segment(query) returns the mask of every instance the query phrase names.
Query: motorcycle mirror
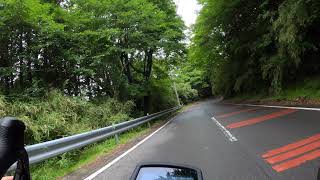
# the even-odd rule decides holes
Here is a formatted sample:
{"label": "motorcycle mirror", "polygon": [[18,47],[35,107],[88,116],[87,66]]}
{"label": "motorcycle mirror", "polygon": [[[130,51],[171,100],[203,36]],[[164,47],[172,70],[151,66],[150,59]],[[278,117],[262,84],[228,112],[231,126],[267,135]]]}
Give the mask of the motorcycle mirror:
{"label": "motorcycle mirror", "polygon": [[144,164],[137,166],[131,178],[131,180],[203,180],[202,173],[199,169],[187,166],[182,165],[164,164]]}

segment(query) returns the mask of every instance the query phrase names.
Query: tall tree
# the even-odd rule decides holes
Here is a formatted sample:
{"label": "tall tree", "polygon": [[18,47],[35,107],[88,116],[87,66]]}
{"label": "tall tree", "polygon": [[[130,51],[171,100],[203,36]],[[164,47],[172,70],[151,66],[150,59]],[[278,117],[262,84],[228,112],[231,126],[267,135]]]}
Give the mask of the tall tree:
{"label": "tall tree", "polygon": [[247,1],[239,0],[233,1],[211,0],[201,0],[200,2],[203,6],[196,24],[194,28],[194,36],[189,56],[192,61],[210,74],[214,92],[217,94],[232,95],[239,93],[265,91],[265,93],[277,94],[281,92],[282,87],[294,80],[311,74],[319,73],[319,66],[315,63],[314,58],[319,57],[318,40],[312,37],[318,37],[319,29],[316,25],[319,21],[320,16],[319,12],[320,8],[318,1],[297,1],[289,0],[275,1],[271,0],[257,1]]}
{"label": "tall tree", "polygon": [[152,78],[155,61],[168,61],[162,66],[167,66],[175,61],[180,61],[184,53],[183,35],[184,26],[182,21],[175,11],[175,6],[172,0],[159,1],[143,0],[73,0],[69,1],[51,0],[0,0],[0,79],[1,83],[0,88],[7,94],[40,96],[50,90],[57,89],[71,96],[84,96],[92,99],[98,97],[112,97],[124,100],[133,99],[137,103],[137,107],[149,114],[151,88],[150,82]]}

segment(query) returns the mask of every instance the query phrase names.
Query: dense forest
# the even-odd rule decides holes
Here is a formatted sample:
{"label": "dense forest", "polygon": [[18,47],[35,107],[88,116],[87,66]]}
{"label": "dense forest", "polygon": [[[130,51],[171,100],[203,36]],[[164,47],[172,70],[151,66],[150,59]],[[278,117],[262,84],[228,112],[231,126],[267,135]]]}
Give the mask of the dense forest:
{"label": "dense forest", "polygon": [[[315,97],[320,104],[320,0],[197,0],[201,6],[196,23],[191,28],[190,33],[179,15],[174,0],[0,0],[0,117],[13,116],[26,122],[26,144],[32,144],[67,136],[103,127],[173,107],[179,105],[176,93],[183,104],[211,96],[223,96],[227,98],[246,96],[251,97],[258,94],[268,98],[286,94],[289,87],[294,86],[293,97]],[[45,167],[53,167],[54,172],[57,164],[62,167],[64,160],[69,158],[70,153],[53,160]],[[81,158],[79,151],[71,154],[71,164]],[[41,176],[47,174],[44,167],[45,173],[39,170]],[[300,81],[301,91],[296,91]]]}
{"label": "dense forest", "polygon": [[[279,1],[269,0],[258,1],[228,0],[198,0],[202,6],[197,21],[193,26],[189,42],[185,32],[187,28],[181,18],[176,12],[176,6],[173,0],[19,0],[0,0],[0,116],[16,116],[28,123],[29,142],[37,142],[96,128],[112,123],[155,112],[178,105],[174,90],[176,86],[181,102],[186,103],[213,94],[227,97],[245,94],[262,93],[268,95],[280,94],[288,86],[311,77],[320,77],[320,65],[317,61],[320,57],[320,0],[283,0]],[[319,82],[315,88],[320,88]]]}
{"label": "dense forest", "polygon": [[264,0],[260,1],[228,0],[198,0],[203,7],[199,14],[198,20],[194,27],[192,42],[189,52],[190,66],[196,67],[203,72],[211,85],[214,94],[221,94],[225,96],[233,96],[245,93],[251,94],[256,93],[262,93],[272,95],[279,94],[289,85],[309,77],[320,75],[320,65],[319,61],[320,55],[320,0]]}
{"label": "dense forest", "polygon": [[166,109],[178,105],[174,89],[175,83],[182,100],[186,102],[197,97],[198,93],[189,83],[190,76],[179,76],[183,73],[181,69],[186,59],[185,27],[184,23],[176,13],[176,4],[171,0],[24,0],[0,0],[0,116],[15,116],[25,121],[28,128],[28,143],[39,142],[96,128],[105,126],[111,123],[121,121]]}
{"label": "dense forest", "polygon": [[[88,1],[83,0],[67,1],[24,0],[3,0],[0,2],[1,14],[0,24],[1,32],[0,38],[1,86],[4,94],[9,95],[22,92],[26,95],[40,96],[49,90],[57,89],[69,96],[85,96],[90,99],[96,97],[111,97],[123,100],[134,99],[138,105],[151,103],[150,99],[159,82],[153,81],[168,79],[168,72],[172,69],[171,65],[183,58],[185,50],[182,41],[184,37],[183,31],[184,25],[181,19],[176,14],[173,1],[145,0],[122,0]],[[168,86],[167,83],[160,86]],[[145,110],[147,114],[150,110]]]}

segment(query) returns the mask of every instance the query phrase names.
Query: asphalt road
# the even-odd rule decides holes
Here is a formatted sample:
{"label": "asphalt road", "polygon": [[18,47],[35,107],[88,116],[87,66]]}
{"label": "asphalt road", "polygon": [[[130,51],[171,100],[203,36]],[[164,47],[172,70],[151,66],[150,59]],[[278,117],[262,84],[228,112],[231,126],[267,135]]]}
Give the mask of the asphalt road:
{"label": "asphalt road", "polygon": [[[254,107],[223,104],[214,100],[210,100],[195,105],[184,112],[179,114],[165,127],[137,148],[128,154],[116,163],[95,177],[94,179],[99,180],[105,179],[112,180],[128,180],[132,172],[137,164],[143,162],[168,162],[182,164],[186,164],[200,168],[203,171],[204,179],[209,180],[265,180],[269,179],[282,180],[315,180],[317,176],[317,172],[320,165],[320,151],[320,118],[319,120],[320,111],[296,110],[284,109],[265,107]],[[238,141],[230,141],[230,138],[221,126],[222,126]],[[211,118],[215,116],[216,122]],[[217,125],[218,121],[221,125]]]}

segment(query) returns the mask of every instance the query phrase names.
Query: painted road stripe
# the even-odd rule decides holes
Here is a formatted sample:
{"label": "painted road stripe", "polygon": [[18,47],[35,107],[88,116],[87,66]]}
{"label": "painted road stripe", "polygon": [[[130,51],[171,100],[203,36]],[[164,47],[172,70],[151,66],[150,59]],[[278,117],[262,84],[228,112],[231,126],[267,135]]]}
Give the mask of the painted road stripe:
{"label": "painted road stripe", "polygon": [[299,166],[301,164],[305,163],[305,162],[313,160],[319,157],[320,157],[320,150],[316,150],[309,153],[294,159],[281,163],[272,167],[272,168],[278,172],[281,172],[289,169],[292,168]]}
{"label": "painted road stripe", "polygon": [[212,118],[212,119],[215,123],[221,130],[225,136],[230,140],[228,141],[235,142],[239,140],[229,132],[220,122],[213,117]]}
{"label": "painted road stripe", "polygon": [[229,103],[225,103],[223,104],[232,105],[243,106],[258,107],[276,108],[283,109],[290,109],[301,110],[316,111],[320,111],[320,108],[315,108],[301,107],[285,106],[278,106],[262,105],[246,104],[237,104]]}
{"label": "painted road stripe", "polygon": [[137,148],[141,145],[146,141],[149,139],[158,132],[171,122],[173,120],[171,120],[169,121],[161,127],[151,134],[134,146],[124,153],[122,154],[118,157],[100,169],[83,180],[91,180],[93,179],[100,174],[116,163],[128,154]]}
{"label": "painted road stripe", "polygon": [[284,110],[277,112],[266,115],[263,116],[250,119],[235,123],[228,125],[227,128],[231,129],[238,128],[246,126],[252,125],[265,121],[273,119],[279,117],[287,115],[297,111],[298,110],[289,109],[285,109],[287,110]]}
{"label": "painted road stripe", "polygon": [[255,107],[257,108],[253,108],[245,109],[229,113],[220,115],[215,117],[219,118],[224,118],[239,114],[245,112],[249,112],[254,111],[258,109],[261,109],[261,107]]}
{"label": "painted road stripe", "polygon": [[267,158],[283,153],[302,146],[313,142],[319,140],[320,140],[320,134],[317,134],[315,135],[305,139],[303,139],[295,143],[290,144],[273,150],[269,151],[261,156],[264,158]]}
{"label": "painted road stripe", "polygon": [[312,143],[299,148],[276,156],[265,159],[268,163],[273,164],[284,161],[285,160],[301,155],[307,152],[309,152],[316,149],[320,147],[320,141],[318,141],[313,143]]}

